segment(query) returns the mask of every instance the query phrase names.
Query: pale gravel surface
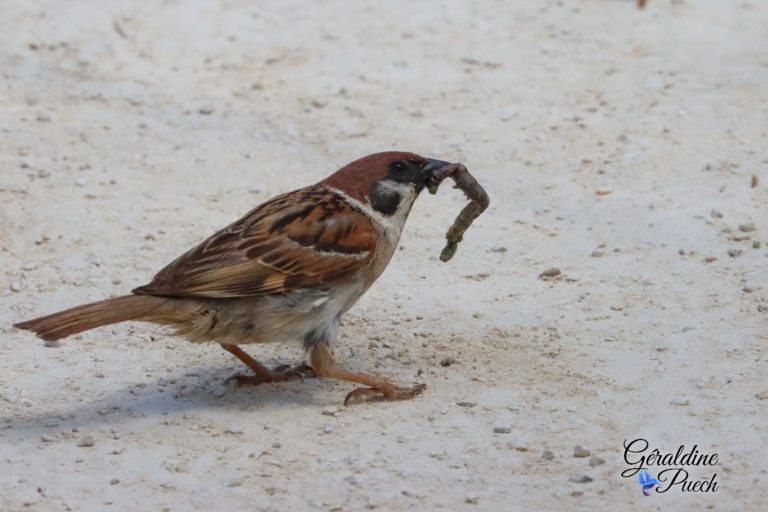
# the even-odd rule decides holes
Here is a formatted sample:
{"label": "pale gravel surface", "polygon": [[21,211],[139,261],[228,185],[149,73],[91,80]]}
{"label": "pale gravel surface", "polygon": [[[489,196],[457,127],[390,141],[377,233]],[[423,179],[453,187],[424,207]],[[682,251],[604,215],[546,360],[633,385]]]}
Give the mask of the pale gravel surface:
{"label": "pale gravel surface", "polygon": [[[0,328],[0,510],[166,510],[764,510],[767,499],[768,213],[768,4],[754,0],[651,1],[644,12],[620,0],[481,2],[313,2],[80,2],[6,0],[0,7],[0,306],[5,313]],[[343,365],[429,386],[424,396],[411,402],[339,408],[350,384],[317,380],[246,389],[222,385],[239,364],[218,347],[189,345],[150,325],[126,324],[86,333],[53,348],[11,327],[11,322],[126,291],[149,280],[155,271],[191,245],[273,195],[313,182],[353,158],[392,147],[465,163],[491,194],[492,206],[474,225],[449,265],[437,261],[444,233],[465,200],[449,187],[418,201],[391,267],[347,317],[338,354]],[[719,455],[717,494],[642,496],[635,481],[621,479],[623,439],[646,436],[662,449],[694,444]],[[297,345],[251,347],[269,363],[293,362],[302,355]],[[595,467],[571,455],[577,443],[607,462]],[[542,281],[536,276],[552,266],[563,270],[560,280]],[[757,231],[740,234],[737,225],[753,222]],[[570,482],[586,474],[593,482]]]}

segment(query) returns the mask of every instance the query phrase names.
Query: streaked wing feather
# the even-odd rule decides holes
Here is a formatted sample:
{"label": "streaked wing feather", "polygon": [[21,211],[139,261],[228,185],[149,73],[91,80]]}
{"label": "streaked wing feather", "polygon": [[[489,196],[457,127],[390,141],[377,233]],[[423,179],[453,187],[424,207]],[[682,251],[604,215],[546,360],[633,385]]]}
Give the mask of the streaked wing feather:
{"label": "streaked wing feather", "polygon": [[376,243],[375,229],[368,217],[351,205],[340,195],[329,190],[305,188],[277,197],[253,210],[240,220],[218,232],[161,270],[149,284],[136,289],[134,293],[154,295],[228,298],[280,293],[299,287],[318,286],[347,278],[362,269],[372,258]]}

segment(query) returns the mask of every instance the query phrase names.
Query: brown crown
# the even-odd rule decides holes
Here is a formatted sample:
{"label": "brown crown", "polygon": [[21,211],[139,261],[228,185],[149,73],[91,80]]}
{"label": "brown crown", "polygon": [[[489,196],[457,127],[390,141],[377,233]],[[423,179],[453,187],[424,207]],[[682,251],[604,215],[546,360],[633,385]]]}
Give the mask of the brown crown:
{"label": "brown crown", "polygon": [[318,183],[318,185],[324,185],[339,189],[357,200],[364,201],[375,183],[383,179],[389,174],[389,165],[398,160],[426,161],[426,159],[414,153],[390,151],[372,154],[354,161],[343,167],[330,176]]}

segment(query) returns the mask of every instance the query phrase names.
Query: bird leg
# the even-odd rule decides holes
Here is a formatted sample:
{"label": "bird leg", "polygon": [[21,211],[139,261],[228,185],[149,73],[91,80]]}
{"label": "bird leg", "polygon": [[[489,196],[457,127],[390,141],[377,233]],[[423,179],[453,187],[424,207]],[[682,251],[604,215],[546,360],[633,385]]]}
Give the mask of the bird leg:
{"label": "bird leg", "polygon": [[227,379],[227,382],[234,380],[237,384],[241,385],[245,384],[256,385],[269,382],[278,382],[291,380],[297,378],[311,377],[315,376],[314,370],[307,365],[300,365],[292,368],[287,365],[283,365],[271,370],[260,363],[236,345],[225,344],[221,344],[222,348],[231,353],[250,368],[254,373],[254,375],[249,375],[237,374]]}
{"label": "bird leg", "polygon": [[346,380],[368,386],[354,389],[345,398],[344,405],[357,402],[362,402],[374,400],[403,400],[413,398],[418,395],[427,387],[423,383],[410,388],[396,386],[383,379],[367,375],[350,372],[337,367],[329,346],[325,343],[319,343],[312,349],[311,358],[311,365],[317,376]]}

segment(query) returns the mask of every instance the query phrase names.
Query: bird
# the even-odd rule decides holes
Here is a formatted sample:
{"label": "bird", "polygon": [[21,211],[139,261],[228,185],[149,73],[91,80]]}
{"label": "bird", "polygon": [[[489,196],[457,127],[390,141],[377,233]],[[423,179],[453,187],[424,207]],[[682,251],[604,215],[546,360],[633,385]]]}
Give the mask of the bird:
{"label": "bird", "polygon": [[[173,326],[176,334],[194,342],[215,342],[246,365],[253,373],[233,375],[230,379],[241,385],[255,385],[314,376],[345,380],[361,385],[348,393],[343,403],[412,399],[424,392],[426,385],[399,386],[382,377],[349,371],[338,367],[333,356],[343,316],[373,284],[389,264],[415,200],[429,182],[432,173],[450,163],[409,152],[389,151],[372,154],[354,161],[315,184],[279,195],[257,206],[240,219],[213,234],[160,270],[148,284],[134,288],[130,294],[86,304],[13,325],[17,328],[31,331],[44,340],[56,340],[95,328],[126,321],[142,321]],[[242,345],[299,340],[309,356],[309,364],[270,369],[243,350]]]}

